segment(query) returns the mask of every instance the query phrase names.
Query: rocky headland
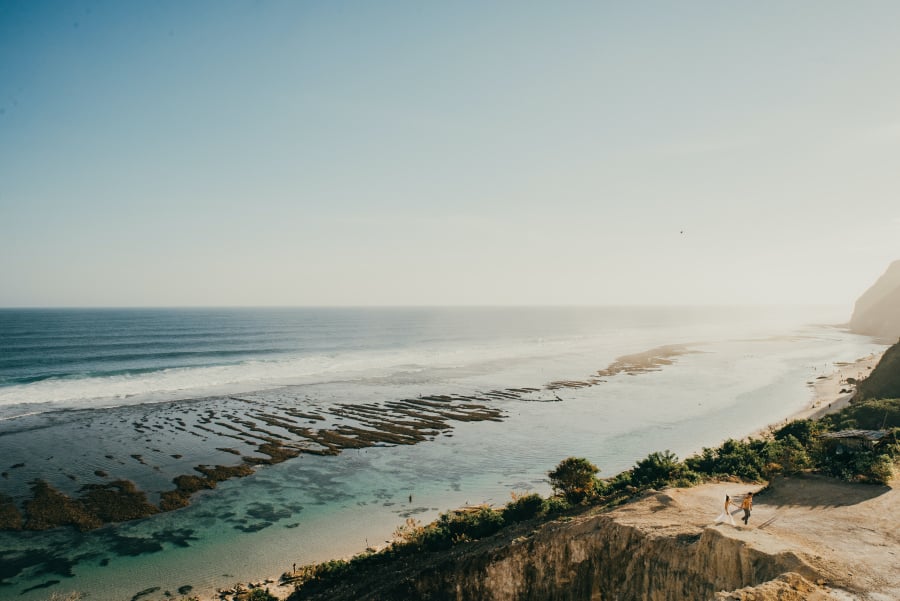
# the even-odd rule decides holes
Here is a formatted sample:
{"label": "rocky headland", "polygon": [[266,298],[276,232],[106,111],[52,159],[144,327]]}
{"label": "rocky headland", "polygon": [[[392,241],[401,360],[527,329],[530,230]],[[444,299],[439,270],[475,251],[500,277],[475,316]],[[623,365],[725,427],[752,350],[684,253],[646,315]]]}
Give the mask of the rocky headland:
{"label": "rocky headland", "polygon": [[[657,601],[683,599],[786,601],[808,599],[883,600],[900,598],[900,534],[900,519],[892,509],[900,500],[900,493],[895,488],[848,483],[829,478],[810,475],[775,479],[766,487],[724,481],[685,489],[651,490],[614,510],[587,509],[544,524],[524,523],[484,540],[456,546],[451,551],[421,554],[355,573],[353,578],[323,590],[292,596],[291,600],[348,599],[362,600],[417,599],[538,601],[552,599],[578,601],[613,599]],[[739,495],[759,490],[749,525],[713,524],[725,494]]]}
{"label": "rocky headland", "polygon": [[896,342],[900,336],[900,259],[890,264],[886,271],[856,302],[849,326],[852,331],[878,338],[889,344]]}

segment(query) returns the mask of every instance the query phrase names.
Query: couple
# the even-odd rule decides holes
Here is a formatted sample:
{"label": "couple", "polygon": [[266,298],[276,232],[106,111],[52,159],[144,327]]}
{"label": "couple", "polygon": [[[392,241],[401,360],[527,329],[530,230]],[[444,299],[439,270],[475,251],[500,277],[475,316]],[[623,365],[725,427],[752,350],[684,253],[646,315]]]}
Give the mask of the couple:
{"label": "couple", "polygon": [[732,505],[743,510],[744,514],[743,519],[745,525],[747,526],[751,511],[753,500],[753,492],[748,492],[740,504],[733,502],[730,496],[726,494],[723,513],[717,517],[715,523],[717,524],[729,520],[732,526],[736,525],[732,515],[729,510]]}

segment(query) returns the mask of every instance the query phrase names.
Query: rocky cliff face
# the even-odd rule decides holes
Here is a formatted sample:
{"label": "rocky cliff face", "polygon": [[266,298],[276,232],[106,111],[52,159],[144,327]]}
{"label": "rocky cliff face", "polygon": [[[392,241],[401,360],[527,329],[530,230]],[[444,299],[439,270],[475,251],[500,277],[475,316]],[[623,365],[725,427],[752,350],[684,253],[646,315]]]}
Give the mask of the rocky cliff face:
{"label": "rocky cliff face", "polygon": [[896,342],[900,336],[900,260],[893,262],[882,276],[857,300],[849,326],[851,330],[858,333],[874,336],[890,343]]}
{"label": "rocky cliff face", "polygon": [[714,599],[718,591],[729,591],[764,584],[787,572],[815,577],[812,570],[797,557],[789,552],[768,555],[710,528],[696,534],[653,532],[619,522],[607,516],[593,516],[558,525],[499,550],[489,557],[472,557],[460,564],[444,566],[423,576],[415,584],[416,593],[423,599],[490,599],[498,601],[554,600],[577,601],[609,599],[655,601],[678,599]]}
{"label": "rocky cliff face", "polygon": [[[486,557],[472,557],[468,561],[429,573],[416,582],[416,591],[422,598],[471,599],[490,599],[498,601],[554,600],[563,601],[606,600],[664,601],[676,599],[714,599],[717,593],[765,584],[784,574],[815,579],[814,571],[794,554],[784,551],[769,555],[711,528],[686,533],[682,528],[644,529],[607,514],[585,517],[544,529],[532,536],[522,538]],[[665,505],[666,495],[661,494],[658,499]]]}
{"label": "rocky cliff face", "polygon": [[[294,599],[446,600],[461,601],[625,601],[726,600],[787,601],[805,599],[832,599],[827,590],[815,583],[822,574],[794,551],[794,546],[774,543],[751,528],[726,526],[710,527],[709,511],[716,509],[724,495],[716,492],[700,502],[701,508],[683,503],[682,491],[654,493],[611,512],[591,512],[532,528],[520,529],[501,538],[460,545],[447,552],[421,555],[406,561],[392,561],[339,586],[312,594],[295,594]],[[686,522],[676,517],[686,510],[694,517]]]}

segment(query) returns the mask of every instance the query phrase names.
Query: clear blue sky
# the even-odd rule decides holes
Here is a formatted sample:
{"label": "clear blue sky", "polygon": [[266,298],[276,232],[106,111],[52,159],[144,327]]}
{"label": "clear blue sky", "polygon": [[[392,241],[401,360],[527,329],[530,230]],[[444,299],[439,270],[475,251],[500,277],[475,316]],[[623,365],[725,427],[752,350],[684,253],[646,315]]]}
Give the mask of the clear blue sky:
{"label": "clear blue sky", "polygon": [[605,304],[786,303],[850,304],[900,253],[900,2],[405,2],[5,2],[0,3],[0,306]]}

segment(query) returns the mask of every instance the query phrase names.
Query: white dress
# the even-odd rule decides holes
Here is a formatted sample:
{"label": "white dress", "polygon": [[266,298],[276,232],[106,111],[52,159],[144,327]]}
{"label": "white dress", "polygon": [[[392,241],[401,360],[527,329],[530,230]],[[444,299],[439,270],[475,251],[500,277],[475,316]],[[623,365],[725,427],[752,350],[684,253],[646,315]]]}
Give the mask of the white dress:
{"label": "white dress", "polygon": [[725,509],[716,519],[715,524],[723,523],[721,522],[729,521],[732,526],[736,526],[734,519],[732,515],[728,509],[728,504]]}

